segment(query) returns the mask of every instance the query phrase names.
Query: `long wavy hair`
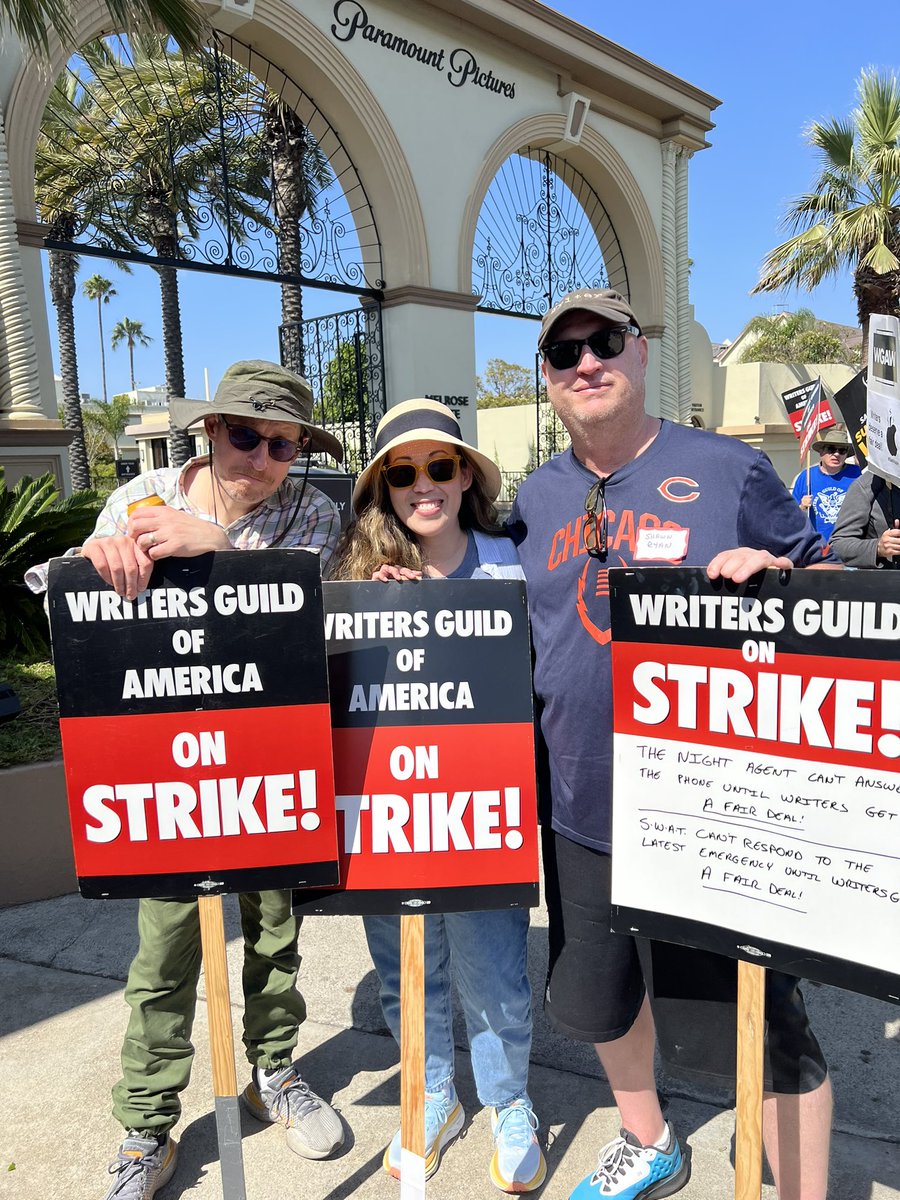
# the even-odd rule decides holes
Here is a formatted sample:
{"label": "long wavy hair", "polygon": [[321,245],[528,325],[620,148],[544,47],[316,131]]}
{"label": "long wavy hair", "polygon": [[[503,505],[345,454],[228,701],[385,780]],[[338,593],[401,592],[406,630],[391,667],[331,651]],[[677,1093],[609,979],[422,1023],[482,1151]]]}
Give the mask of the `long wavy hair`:
{"label": "long wavy hair", "polygon": [[[334,580],[367,580],[385,563],[421,571],[428,565],[427,555],[416,537],[395,513],[382,471],[378,469],[372,473],[371,485],[362,498],[358,515],[343,532],[327,571],[327,578]],[[449,448],[461,456],[461,466],[468,466],[471,472],[471,485],[462,493],[459,517],[460,528],[488,533],[499,533],[496,507],[487,493],[484,477],[478,465],[455,445]]]}

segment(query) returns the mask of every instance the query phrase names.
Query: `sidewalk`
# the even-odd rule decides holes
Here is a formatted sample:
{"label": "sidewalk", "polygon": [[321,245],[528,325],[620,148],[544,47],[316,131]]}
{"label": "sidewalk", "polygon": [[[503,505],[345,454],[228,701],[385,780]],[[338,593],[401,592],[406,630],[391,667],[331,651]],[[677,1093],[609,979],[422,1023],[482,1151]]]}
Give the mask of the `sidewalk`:
{"label": "sidewalk", "polygon": [[[109,1114],[109,1091],[118,1074],[118,1055],[127,1017],[121,988],[135,945],[135,902],[90,902],[71,896],[0,911],[0,1102],[4,1116],[0,1141],[0,1196],[22,1200],[101,1200],[109,1181],[105,1171],[122,1133]],[[300,1030],[304,1078],[339,1107],[350,1129],[341,1156],[326,1162],[306,1162],[287,1150],[280,1130],[243,1119],[243,1153],[248,1200],[347,1200],[399,1200],[399,1186],[381,1170],[381,1156],[398,1123],[399,1086],[398,1053],[383,1024],[360,921],[355,918],[315,918],[306,920],[301,935],[301,985],[311,1018]],[[805,986],[814,1025],[831,1065],[837,1102],[830,1196],[837,1200],[900,1200],[900,1008],[816,985]],[[595,1164],[598,1148],[618,1132],[614,1108],[591,1048],[562,1039],[549,1028],[537,1004],[530,1090],[547,1139],[548,1180],[540,1196],[562,1200]],[[670,1116],[693,1155],[693,1179],[680,1195],[687,1200],[729,1200],[735,1195],[730,1153],[734,1119],[724,1096],[702,1094],[695,1086],[664,1079]],[[196,1067],[177,1134],[181,1147],[179,1170],[160,1199],[222,1200],[208,1054],[206,1008],[201,999],[195,1027]],[[492,1150],[489,1114],[478,1109],[466,1054],[459,1052],[457,1084],[468,1118],[463,1137],[448,1152],[426,1191],[435,1200],[478,1200],[499,1195],[486,1174]],[[240,945],[233,899],[225,904],[239,1087],[246,1082],[246,1063],[240,1043]],[[539,998],[546,962],[546,914],[535,910],[530,942],[532,982]],[[765,1186],[763,1200],[775,1200],[774,1188]]]}

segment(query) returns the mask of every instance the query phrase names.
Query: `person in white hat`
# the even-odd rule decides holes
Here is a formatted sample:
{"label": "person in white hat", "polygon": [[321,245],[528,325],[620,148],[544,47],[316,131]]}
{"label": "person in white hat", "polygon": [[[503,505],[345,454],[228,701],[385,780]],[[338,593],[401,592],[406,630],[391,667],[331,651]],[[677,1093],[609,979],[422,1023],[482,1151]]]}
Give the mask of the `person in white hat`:
{"label": "person in white hat", "polygon": [[[437,1170],[443,1150],[461,1132],[465,1117],[454,1087],[454,1051],[450,990],[453,977],[463,1005],[479,1102],[491,1109],[495,1148],[488,1172],[495,1186],[508,1193],[528,1192],[542,1186],[547,1170],[537,1135],[538,1124],[527,1090],[532,1028],[530,985],[525,967],[529,914],[525,908],[494,911],[449,913],[425,918],[426,1179]],[[512,541],[496,534],[495,501],[502,481],[496,464],[464,440],[453,412],[437,402],[416,398],[393,407],[378,425],[374,458],[358,480],[352,499],[357,520],[345,531],[329,573],[331,579],[417,580],[423,578],[523,578]],[[379,979],[384,1016],[398,1043],[400,1031],[400,957],[399,918],[386,916],[365,917],[366,936]],[[399,1131],[384,1153],[384,1169],[399,1179],[401,1151]]]}
{"label": "person in white hat", "polygon": [[830,542],[832,533],[848,490],[855,479],[859,478],[861,471],[857,465],[847,461],[853,452],[852,440],[845,425],[837,424],[822,431],[812,447],[820,456],[819,464],[799,473],[793,484],[792,495],[801,507],[808,512],[811,523],[826,543]]}

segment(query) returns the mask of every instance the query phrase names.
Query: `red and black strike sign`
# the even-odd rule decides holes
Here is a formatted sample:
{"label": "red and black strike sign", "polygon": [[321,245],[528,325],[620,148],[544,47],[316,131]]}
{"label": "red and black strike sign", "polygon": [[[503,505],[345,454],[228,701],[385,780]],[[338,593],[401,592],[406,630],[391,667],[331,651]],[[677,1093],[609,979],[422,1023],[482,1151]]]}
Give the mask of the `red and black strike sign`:
{"label": "red and black strike sign", "polygon": [[900,608],[893,581],[877,571],[766,570],[742,586],[708,580],[705,570],[657,568],[610,571],[614,711],[613,928],[730,956],[900,1003],[897,953],[900,936]]}
{"label": "red and black strike sign", "polygon": [[536,806],[530,655],[525,589],[521,582],[484,580],[407,583],[326,583],[324,591],[333,734],[341,891],[295,896],[300,911],[355,913],[445,912],[536,905],[538,889]]}
{"label": "red and black strike sign", "polygon": [[260,552],[220,552],[196,558],[163,560],[155,569],[148,589],[132,603],[116,595],[83,559],[56,559],[51,565],[48,597],[75,863],[82,895],[89,897],[173,897],[336,883],[338,879],[333,774],[319,557],[298,548]]}

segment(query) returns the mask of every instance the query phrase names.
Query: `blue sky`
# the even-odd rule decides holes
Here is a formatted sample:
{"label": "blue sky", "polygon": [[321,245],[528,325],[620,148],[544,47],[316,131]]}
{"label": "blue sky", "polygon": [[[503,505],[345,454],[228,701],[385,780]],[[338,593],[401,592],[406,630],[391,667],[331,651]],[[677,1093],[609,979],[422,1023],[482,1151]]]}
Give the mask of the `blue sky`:
{"label": "blue sky", "polygon": [[[878,40],[872,20],[848,20],[846,5],[830,0],[795,4],[762,0],[751,6],[734,6],[695,0],[679,5],[648,0],[639,5],[602,5],[596,0],[555,0],[554,8],[720,99],[708,149],[693,156],[690,169],[690,210],[691,297],[698,318],[715,342],[736,336],[752,315],[787,307],[810,306],[820,318],[855,325],[855,306],[848,278],[806,294],[750,296],[763,256],[785,236],[779,221],[788,201],[808,188],[817,171],[815,156],[802,138],[809,120],[848,115],[854,105],[856,80],[865,66],[897,70],[898,63],[878,56],[891,48],[889,38]],[[180,276],[188,395],[202,396],[206,367],[213,387],[227,364],[241,357],[277,357],[278,287],[260,282],[214,279],[184,270]],[[140,385],[150,386],[164,381],[157,279],[150,268],[137,268],[130,278],[103,259],[84,259],[79,281],[96,271],[111,279],[119,294],[104,308],[109,393],[129,389],[127,349],[109,350],[111,326],[124,315],[143,322],[154,343],[136,352],[136,375]],[[493,355],[528,364],[535,339],[535,325],[521,320],[483,316],[476,323],[478,369]],[[76,314],[81,388],[95,395],[101,394],[96,305],[78,296]],[[305,300],[308,316],[323,310],[324,298],[309,290]],[[329,311],[353,306],[329,297]],[[56,367],[55,323],[50,310]]]}

